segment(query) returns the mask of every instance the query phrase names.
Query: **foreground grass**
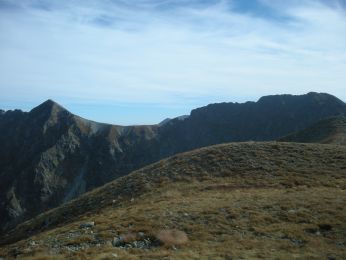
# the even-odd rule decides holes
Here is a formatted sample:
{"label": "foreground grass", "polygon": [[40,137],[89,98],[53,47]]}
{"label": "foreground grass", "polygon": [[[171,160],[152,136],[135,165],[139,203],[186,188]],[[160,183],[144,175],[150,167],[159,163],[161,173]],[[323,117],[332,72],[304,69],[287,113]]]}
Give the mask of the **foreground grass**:
{"label": "foreground grass", "polygon": [[[44,214],[33,220],[25,223],[6,238],[23,239],[0,247],[0,256],[8,258],[47,259],[149,259],[154,258],[165,259],[252,259],[256,258],[275,259],[346,259],[346,226],[345,222],[346,188],[345,178],[346,172],[346,147],[322,145],[281,144],[275,143],[247,143],[216,146],[180,155],[150,166],[118,181],[96,190],[70,203],[67,207],[54,210]],[[154,235],[158,230],[175,229],[184,231],[188,236],[190,242],[177,248],[167,247],[156,247],[149,249],[124,249],[113,247],[111,243],[114,236],[131,232],[141,232]],[[79,224],[94,220],[95,227],[80,230]],[[48,219],[53,223],[42,229],[42,221]],[[27,237],[29,230],[34,235]],[[76,214],[66,214],[71,211]]]}

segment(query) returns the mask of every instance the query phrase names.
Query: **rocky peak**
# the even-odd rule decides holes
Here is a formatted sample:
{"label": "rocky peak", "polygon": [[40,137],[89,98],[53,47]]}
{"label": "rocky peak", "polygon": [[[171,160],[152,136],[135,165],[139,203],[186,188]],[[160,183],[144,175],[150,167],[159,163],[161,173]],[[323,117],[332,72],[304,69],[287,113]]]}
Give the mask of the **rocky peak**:
{"label": "rocky peak", "polygon": [[66,109],[57,103],[50,99],[47,100],[38,106],[34,108],[30,111],[30,114],[36,114],[34,115],[41,114],[49,114],[55,112],[59,112],[64,111],[68,112]]}
{"label": "rocky peak", "polygon": [[279,101],[286,100],[284,101],[291,100],[304,99],[309,100],[307,99],[320,100],[332,100],[330,101],[340,100],[334,96],[326,93],[310,92],[309,93],[302,95],[280,94],[282,95],[269,95],[261,97],[258,101],[258,103],[268,102],[273,101]]}
{"label": "rocky peak", "polygon": [[63,107],[57,103],[50,99],[49,99],[38,106],[32,109],[28,114],[30,119],[34,122],[38,123],[38,125],[44,125],[44,129],[46,129],[60,122],[58,121],[63,122],[67,120],[62,120],[60,119],[65,119],[72,115],[70,112]]}

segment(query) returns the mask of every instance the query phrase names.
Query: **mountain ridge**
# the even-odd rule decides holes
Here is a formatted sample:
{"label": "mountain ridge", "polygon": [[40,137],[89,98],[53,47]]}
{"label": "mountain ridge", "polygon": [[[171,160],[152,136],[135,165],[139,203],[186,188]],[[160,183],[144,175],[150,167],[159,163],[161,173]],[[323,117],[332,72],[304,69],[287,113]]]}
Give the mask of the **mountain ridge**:
{"label": "mountain ridge", "polygon": [[3,145],[0,149],[0,201],[0,226],[6,231],[19,223],[53,207],[60,205],[90,190],[163,158],[182,152],[205,146],[227,142],[255,140],[260,141],[274,140],[297,130],[301,130],[325,117],[339,115],[346,115],[346,104],[331,95],[314,93],[300,96],[287,95],[265,98],[258,102],[214,104],[192,110],[189,116],[182,120],[175,118],[162,125],[128,126],[110,125],[87,120],[73,114],[52,100],[48,100],[28,113],[17,110],[4,112],[0,117],[0,141]]}

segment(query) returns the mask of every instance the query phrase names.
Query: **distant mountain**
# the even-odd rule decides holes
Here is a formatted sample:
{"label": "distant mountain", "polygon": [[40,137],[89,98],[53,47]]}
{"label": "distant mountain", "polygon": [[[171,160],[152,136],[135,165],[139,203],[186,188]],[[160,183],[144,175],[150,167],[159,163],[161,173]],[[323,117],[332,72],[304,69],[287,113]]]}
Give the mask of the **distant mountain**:
{"label": "distant mountain", "polygon": [[279,141],[286,142],[314,143],[331,144],[346,145],[346,117],[338,116],[340,117],[333,117],[321,120],[305,129],[289,135],[279,139]]}
{"label": "distant mountain", "polygon": [[47,209],[61,204],[91,189],[123,175],[137,168],[155,160],[148,149],[148,141],[155,137],[157,130],[157,126],[136,126],[126,127],[103,124],[89,121],[74,115],[53,101],[48,100],[28,113],[17,110],[4,112],[0,118],[0,141],[1,145],[0,152],[0,226],[4,229]]}
{"label": "distant mountain", "polygon": [[[172,120],[171,118],[167,118],[165,119],[158,124],[160,126],[162,126],[167,123],[171,121]],[[190,116],[187,115],[181,115],[183,116],[179,116],[173,119],[179,120],[184,120]]]}
{"label": "distant mountain", "polygon": [[262,141],[275,140],[290,133],[301,130],[314,123],[326,117],[342,115],[346,115],[346,104],[342,101],[333,96],[328,94],[311,92],[305,95],[279,95],[267,96],[260,98],[257,102],[235,103],[225,103],[213,104],[192,110],[190,116],[183,121],[176,119],[171,120],[159,128],[160,145],[172,154],[179,152],[190,150],[197,147],[207,146],[219,143],[238,141],[249,141],[247,140]]}
{"label": "distant mountain", "polygon": [[310,93],[300,96],[287,95],[267,96],[256,102],[214,104],[193,110],[189,116],[170,120],[161,125],[143,126],[121,126],[97,123],[74,115],[50,99],[27,113],[19,110],[9,111],[1,111],[0,116],[0,205],[0,227],[5,230],[48,209],[61,205],[85,192],[148,164],[177,153],[209,145],[234,141],[259,140],[275,140],[292,132],[301,130],[322,119],[331,116],[346,115],[346,104],[334,96],[318,93]]}

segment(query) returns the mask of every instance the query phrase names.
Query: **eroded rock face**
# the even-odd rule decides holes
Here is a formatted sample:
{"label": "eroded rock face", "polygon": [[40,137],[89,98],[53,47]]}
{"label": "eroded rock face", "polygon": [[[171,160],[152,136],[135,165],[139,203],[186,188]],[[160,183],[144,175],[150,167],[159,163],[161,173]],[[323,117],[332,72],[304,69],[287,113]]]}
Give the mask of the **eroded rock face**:
{"label": "eroded rock face", "polygon": [[260,98],[257,102],[235,103],[225,103],[213,104],[192,110],[190,116],[183,120],[174,119],[168,122],[159,129],[161,145],[167,149],[171,149],[173,154],[177,148],[181,151],[185,151],[197,147],[206,146],[214,144],[235,141],[264,141],[275,140],[290,133],[301,130],[322,119],[327,117],[346,114],[345,103],[331,95],[311,92],[305,95],[293,96],[295,95],[285,95],[267,96]]}
{"label": "eroded rock face", "polygon": [[[95,123],[76,116],[52,101],[49,100],[27,113],[18,110],[5,112],[0,118],[0,141],[3,145],[0,149],[0,202],[0,225],[3,229],[7,229],[28,218],[48,209],[70,200],[91,189],[123,175],[147,163],[151,162],[139,152],[138,146],[142,147],[142,152],[146,151],[147,141],[155,137],[155,126],[141,127],[143,126],[126,127]],[[134,161],[131,157],[139,155],[141,160]]]}
{"label": "eroded rock face", "polygon": [[144,126],[116,126],[89,121],[74,115],[50,99],[27,113],[19,110],[9,111],[0,111],[0,226],[4,231],[39,213],[68,201],[89,190],[104,184],[143,166],[173,154],[204,146],[225,142],[255,140],[272,140],[303,128],[325,117],[337,115],[346,115],[346,104],[329,94],[310,93],[302,96],[283,95],[263,97],[258,102],[213,104],[193,110],[188,117],[172,119],[160,125]]}

